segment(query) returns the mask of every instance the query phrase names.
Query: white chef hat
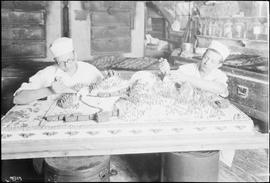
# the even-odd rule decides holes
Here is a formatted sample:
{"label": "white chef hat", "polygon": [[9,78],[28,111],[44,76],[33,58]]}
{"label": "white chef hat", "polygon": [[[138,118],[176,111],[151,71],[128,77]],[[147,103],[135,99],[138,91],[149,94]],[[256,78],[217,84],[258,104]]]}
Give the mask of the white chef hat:
{"label": "white chef hat", "polygon": [[230,52],[229,48],[225,45],[217,41],[213,40],[209,46],[208,49],[211,49],[216,51],[221,54],[222,58],[223,56],[223,61],[229,56]]}
{"label": "white chef hat", "polygon": [[50,49],[54,56],[54,57],[58,57],[65,54],[70,52],[74,50],[73,46],[73,42],[71,38],[63,37],[57,39],[50,45]]}

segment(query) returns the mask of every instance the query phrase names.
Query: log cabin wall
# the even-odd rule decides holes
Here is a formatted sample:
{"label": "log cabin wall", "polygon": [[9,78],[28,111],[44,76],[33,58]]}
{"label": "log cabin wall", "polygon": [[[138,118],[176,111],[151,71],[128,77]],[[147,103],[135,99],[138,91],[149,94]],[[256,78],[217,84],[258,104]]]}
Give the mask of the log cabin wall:
{"label": "log cabin wall", "polygon": [[1,1],[2,8],[1,6],[2,23],[1,21],[2,29],[2,59],[7,60],[11,62],[18,59],[23,60],[28,60],[49,62],[52,61],[52,56],[48,48],[52,41],[61,36],[61,32],[62,16],[61,8],[62,6],[60,1]]}
{"label": "log cabin wall", "polygon": [[[52,55],[49,50],[49,45],[57,38],[61,36],[62,26],[61,28],[62,22],[61,1],[1,1],[2,37],[1,72],[2,70],[1,79],[1,115],[5,114],[13,105],[13,94],[20,86],[22,82],[27,82],[29,77],[36,73],[39,70],[47,66],[52,64]],[[9,43],[13,43],[10,47]]]}

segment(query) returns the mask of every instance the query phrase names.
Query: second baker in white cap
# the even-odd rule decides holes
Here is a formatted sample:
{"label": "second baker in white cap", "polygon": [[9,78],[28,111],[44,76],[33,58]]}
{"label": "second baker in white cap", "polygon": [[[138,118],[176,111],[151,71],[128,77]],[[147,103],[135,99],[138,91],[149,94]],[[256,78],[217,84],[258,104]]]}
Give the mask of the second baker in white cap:
{"label": "second baker in white cap", "polygon": [[[217,41],[212,41],[211,43],[205,52],[201,61],[196,63],[185,64],[179,67],[175,74],[176,75],[175,80],[177,82],[185,82],[189,84],[189,86],[201,89],[223,97],[227,97],[229,93],[227,87],[227,81],[228,79],[225,73],[224,73],[219,69],[222,65],[225,60],[229,55],[230,51],[227,46]],[[227,164],[229,167],[232,164],[235,152],[233,149],[229,149],[225,151],[220,151],[220,161]],[[203,151],[201,152],[196,152],[197,155],[194,155],[194,151],[191,155],[194,156],[203,157],[199,154],[207,153],[207,151]],[[165,69],[159,69],[162,71]],[[160,66],[163,67],[164,64]]]}
{"label": "second baker in white cap", "polygon": [[211,43],[205,52],[201,61],[196,63],[185,64],[179,67],[179,68],[175,73],[176,77],[175,78],[176,81],[189,83],[192,86],[207,91],[214,93],[223,97],[228,97],[227,81],[228,79],[225,73],[224,73],[219,69],[222,65],[224,61],[230,53],[230,51],[227,46],[217,41],[212,41]]}
{"label": "second baker in white cap", "polygon": [[57,39],[51,44],[49,48],[52,53],[54,57],[55,64],[47,67],[37,72],[36,74],[29,78],[29,83],[23,83],[19,89],[14,93],[14,98],[13,100],[14,104],[27,104],[38,99],[50,96],[56,96],[63,93],[74,93],[76,92],[73,88],[77,86],[87,86],[99,80],[103,77],[102,73],[94,66],[88,63],[77,60],[77,57],[73,46],[73,42],[71,38],[63,37]]}

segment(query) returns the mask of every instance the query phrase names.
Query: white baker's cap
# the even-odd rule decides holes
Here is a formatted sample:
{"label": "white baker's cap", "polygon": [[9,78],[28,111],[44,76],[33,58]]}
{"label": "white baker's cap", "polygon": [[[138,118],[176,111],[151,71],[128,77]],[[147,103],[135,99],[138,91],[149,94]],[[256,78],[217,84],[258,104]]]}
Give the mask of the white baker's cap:
{"label": "white baker's cap", "polygon": [[74,50],[73,46],[73,42],[71,38],[63,37],[57,39],[50,45],[50,49],[54,56],[54,57],[58,57],[65,54],[70,52]]}
{"label": "white baker's cap", "polygon": [[223,61],[229,56],[230,52],[229,48],[225,45],[217,41],[213,40],[209,46],[208,49],[212,49],[216,51],[222,55],[223,59]]}

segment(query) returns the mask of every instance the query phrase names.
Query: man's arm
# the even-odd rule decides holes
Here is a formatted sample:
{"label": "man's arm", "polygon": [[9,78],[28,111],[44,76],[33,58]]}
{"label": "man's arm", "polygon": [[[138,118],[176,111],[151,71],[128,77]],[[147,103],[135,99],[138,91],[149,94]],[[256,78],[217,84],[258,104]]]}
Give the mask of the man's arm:
{"label": "man's arm", "polygon": [[215,93],[216,94],[220,95],[224,97],[227,97],[229,93],[226,85],[220,82],[216,81],[211,81],[199,78],[186,75],[181,72],[177,72],[176,77],[173,77],[175,82],[188,82],[193,86],[200,89]]}
{"label": "man's arm", "polygon": [[76,91],[70,88],[63,84],[64,83],[60,80],[55,80],[57,81],[52,82],[52,85],[48,87],[44,87],[39,89],[31,90],[23,90],[15,95],[13,101],[14,104],[27,104],[35,100],[43,98],[53,94],[60,93],[76,93]]}
{"label": "man's arm", "polygon": [[210,81],[193,77],[187,77],[186,80],[188,82],[193,86],[201,89],[204,90],[215,93],[224,97],[228,96],[228,92],[229,93],[226,85],[222,83],[214,81]]}
{"label": "man's arm", "polygon": [[24,90],[20,91],[14,96],[13,101],[14,104],[27,104],[34,101],[48,96],[54,94],[53,90],[49,87],[44,87],[46,88],[42,88],[33,90]]}

